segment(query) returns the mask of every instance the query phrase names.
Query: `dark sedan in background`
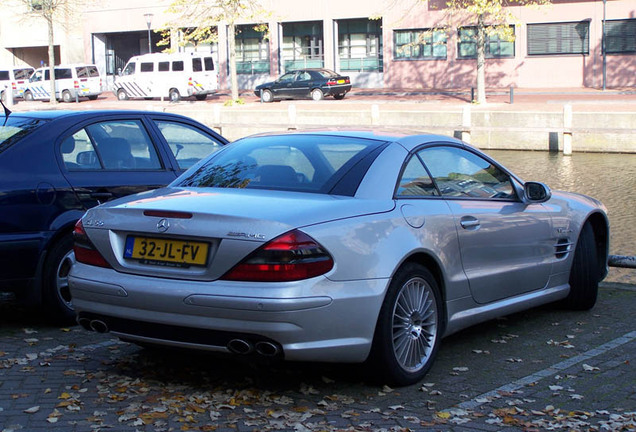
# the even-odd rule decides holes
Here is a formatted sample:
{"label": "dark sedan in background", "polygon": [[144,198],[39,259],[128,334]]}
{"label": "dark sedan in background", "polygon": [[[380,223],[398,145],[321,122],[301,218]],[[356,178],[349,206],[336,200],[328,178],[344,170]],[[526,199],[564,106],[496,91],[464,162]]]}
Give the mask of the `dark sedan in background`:
{"label": "dark sedan in background", "polygon": [[301,99],[310,98],[316,101],[320,101],[327,96],[332,96],[338,100],[343,99],[352,88],[349,76],[340,75],[328,69],[302,69],[285,73],[275,81],[262,84],[255,88],[255,94],[264,102],[271,102],[275,100],[286,99]]}
{"label": "dark sedan in background", "polygon": [[195,163],[226,144],[227,140],[205,126],[187,117],[157,112],[125,111],[42,111],[22,113],[11,113],[0,119],[0,257],[0,291],[11,291],[30,304],[43,304],[47,313],[58,322],[70,322],[74,317],[67,276],[74,259],[71,235],[75,224],[87,209],[108,200],[166,185]]}

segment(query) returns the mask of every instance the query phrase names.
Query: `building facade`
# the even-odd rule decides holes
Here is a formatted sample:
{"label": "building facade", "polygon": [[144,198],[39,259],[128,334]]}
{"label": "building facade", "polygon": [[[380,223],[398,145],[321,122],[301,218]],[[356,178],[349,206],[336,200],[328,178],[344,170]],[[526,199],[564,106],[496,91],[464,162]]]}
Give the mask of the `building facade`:
{"label": "building facade", "polygon": [[[449,13],[443,0],[372,0],[344,2],[335,0],[317,2],[292,0],[261,0],[260,4],[268,13],[258,22],[241,22],[235,36],[239,87],[249,89],[286,71],[302,67],[326,67],[351,76],[355,87],[384,88],[467,88],[475,86],[476,74],[475,22],[470,17]],[[509,7],[511,20],[507,23],[514,38],[488,36],[486,43],[486,85],[491,88],[514,87],[529,88],[636,87],[636,0],[552,0],[552,5],[540,7]],[[160,43],[164,37],[159,31],[176,18],[167,12],[171,2],[164,0],[106,1],[82,0],[74,10],[57,19],[54,28],[56,63],[91,62],[96,64],[109,83],[132,55],[169,49],[177,51],[212,51],[216,59],[221,87],[228,88],[228,26],[221,22],[216,29],[218,37],[215,43],[197,46],[180,44],[181,34],[193,25],[185,22],[170,31],[164,45]],[[2,0],[3,9],[8,12],[0,23],[0,62],[3,66],[28,64],[36,68],[47,63],[48,32],[45,20],[29,14],[29,0]]]}

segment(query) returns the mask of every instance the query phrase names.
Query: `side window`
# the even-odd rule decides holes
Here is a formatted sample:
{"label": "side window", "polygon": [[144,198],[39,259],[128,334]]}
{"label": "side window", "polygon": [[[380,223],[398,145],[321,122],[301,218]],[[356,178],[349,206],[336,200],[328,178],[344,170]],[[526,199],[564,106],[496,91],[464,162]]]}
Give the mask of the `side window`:
{"label": "side window", "polygon": [[42,81],[42,71],[40,70],[38,71],[37,71],[31,76],[30,81],[33,82],[37,82]]}
{"label": "side window", "polygon": [[85,129],[82,129],[64,139],[60,147],[62,158],[66,167],[70,171],[95,170],[102,169],[94,147]]}
{"label": "side window", "polygon": [[206,71],[213,71],[214,69],[214,65],[213,58],[211,57],[204,57],[204,66]]}
{"label": "side window", "polygon": [[201,58],[193,58],[192,61],[192,71],[195,72],[199,72],[203,71],[203,66]]}
{"label": "side window", "polygon": [[72,79],[73,77],[72,70],[68,68],[63,68],[65,69],[55,69],[55,76],[56,80],[61,79]]}
{"label": "side window", "polygon": [[132,62],[128,63],[122,73],[123,76],[135,74],[135,68],[136,64],[135,62]]}
{"label": "side window", "polygon": [[304,73],[299,74],[297,80],[300,81],[306,81],[311,79],[311,75],[307,72],[302,72]]}
{"label": "side window", "polygon": [[434,147],[421,150],[418,154],[430,172],[443,197],[474,198],[488,199],[492,198],[511,199],[516,198],[510,177],[500,169],[483,158],[465,150],[453,147]]}
{"label": "side window", "polygon": [[153,72],[154,68],[154,63],[150,62],[144,62],[140,64],[140,72]]}
{"label": "side window", "polygon": [[184,62],[182,61],[173,61],[172,64],[172,70],[175,71],[184,71]]}
{"label": "side window", "polygon": [[163,62],[159,62],[158,65],[158,71],[160,72],[164,72],[169,71],[169,61],[165,61]]}
{"label": "side window", "polygon": [[162,168],[159,158],[152,142],[149,137],[143,124],[138,120],[116,120],[91,124],[85,128],[95,147],[102,167],[107,170],[157,170]]}
{"label": "side window", "polygon": [[396,195],[399,197],[436,196],[440,196],[432,180],[420,160],[417,156],[412,156],[405,168],[400,179]]}
{"label": "side window", "polygon": [[221,148],[222,144],[218,142],[212,137],[206,134],[194,127],[186,124],[170,121],[160,120],[156,120],[156,124],[167,142],[181,169],[187,169],[203,158],[215,152]]}

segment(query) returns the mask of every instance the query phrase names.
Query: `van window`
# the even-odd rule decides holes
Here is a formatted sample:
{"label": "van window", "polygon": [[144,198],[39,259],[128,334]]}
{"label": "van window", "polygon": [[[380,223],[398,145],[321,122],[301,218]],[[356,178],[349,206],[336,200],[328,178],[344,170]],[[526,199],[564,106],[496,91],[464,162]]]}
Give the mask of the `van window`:
{"label": "van window", "polygon": [[159,62],[158,65],[158,71],[160,72],[164,72],[169,71],[169,62],[167,61],[163,61],[165,62]]}
{"label": "van window", "polygon": [[25,68],[27,69],[15,69],[14,72],[14,76],[16,80],[28,79],[31,75],[33,73],[33,69]]}
{"label": "van window", "polygon": [[213,71],[214,69],[214,63],[212,57],[206,57],[204,58],[204,62],[205,70],[208,71]]}
{"label": "van window", "polygon": [[136,64],[135,62],[131,62],[127,64],[125,68],[122,72],[122,75],[129,75],[134,74],[135,70]]}
{"label": "van window", "polygon": [[9,71],[0,71],[0,80],[10,80]]}
{"label": "van window", "polygon": [[70,68],[65,68],[63,69],[55,69],[55,79],[71,79],[73,78],[72,71]]}
{"label": "van window", "polygon": [[173,61],[172,64],[172,70],[175,71],[184,71],[184,62],[182,61]]}
{"label": "van window", "polygon": [[140,64],[140,72],[153,72],[154,66],[155,65],[151,62],[145,62]]}
{"label": "van window", "polygon": [[202,62],[200,58],[193,58],[192,61],[192,71],[195,72],[199,72],[203,71],[203,69]]}

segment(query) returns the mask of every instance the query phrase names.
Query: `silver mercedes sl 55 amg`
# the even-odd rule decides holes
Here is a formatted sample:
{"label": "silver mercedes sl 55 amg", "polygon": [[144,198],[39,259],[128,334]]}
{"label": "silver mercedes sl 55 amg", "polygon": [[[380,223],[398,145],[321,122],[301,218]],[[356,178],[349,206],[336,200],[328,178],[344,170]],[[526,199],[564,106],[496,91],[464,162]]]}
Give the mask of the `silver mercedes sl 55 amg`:
{"label": "silver mercedes sl 55 amg", "polygon": [[596,303],[598,284],[607,274],[609,223],[603,204],[584,195],[554,191],[539,182],[524,182],[488,156],[460,140],[438,135],[412,135],[381,131],[324,131],[256,135],[236,141],[195,165],[167,187],[112,201],[89,210],[75,226],[75,264],[68,278],[79,323],[86,329],[112,333],[122,339],[143,345],[162,345],[297,361],[364,362],[392,385],[408,385],[421,380],[430,368],[443,337],[473,324],[553,301],[572,309],[589,309]]}

